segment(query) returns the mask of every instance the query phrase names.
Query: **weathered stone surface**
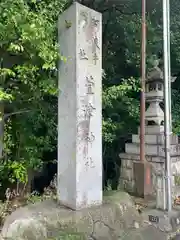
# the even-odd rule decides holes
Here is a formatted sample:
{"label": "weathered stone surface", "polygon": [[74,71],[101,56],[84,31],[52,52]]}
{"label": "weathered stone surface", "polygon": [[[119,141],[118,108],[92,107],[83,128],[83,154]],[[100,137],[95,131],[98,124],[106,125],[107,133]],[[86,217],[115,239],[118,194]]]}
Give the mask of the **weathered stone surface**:
{"label": "weathered stone surface", "polygon": [[[148,211],[144,211],[142,214],[144,220],[150,224],[158,229],[159,231],[167,233],[170,235],[173,233],[177,232],[180,228],[180,214],[179,210],[175,209],[171,210],[173,211],[168,212],[155,209],[149,209]],[[159,220],[156,222],[149,222],[149,217],[150,215],[156,217],[158,217]]]}
{"label": "weathered stone surface", "polygon": [[122,178],[123,178],[129,181],[133,179],[134,178],[133,175],[133,170],[128,168],[124,168],[122,172]]}
{"label": "weathered stone surface", "polygon": [[[157,135],[145,135],[145,143],[148,144],[157,144]],[[133,133],[132,138],[132,142],[135,143],[140,143],[140,139],[139,135],[134,135]]]}
{"label": "weathered stone surface", "polygon": [[[146,126],[145,130],[145,134],[148,134],[150,135],[153,134],[151,135],[156,134],[164,134],[164,126]],[[138,129],[138,134],[140,134],[140,126]]]}
{"label": "weathered stone surface", "polygon": [[180,157],[178,162],[172,162],[171,165],[171,171],[173,175],[177,175],[180,174]]}
{"label": "weathered stone surface", "polygon": [[[59,40],[61,54],[67,58],[67,62],[61,61],[59,65],[59,85],[58,108],[58,198],[62,204],[76,210],[81,208],[88,207],[95,205],[102,204],[102,98],[102,15],[99,13],[76,2],[75,2],[62,14],[60,15],[58,24]],[[71,23],[68,28],[66,23]]]}
{"label": "weathered stone surface", "polygon": [[[163,146],[164,142],[165,138],[164,139],[164,134],[157,134],[147,135],[146,133],[145,138],[145,143],[148,144],[159,144],[157,145],[162,144]],[[172,134],[170,137],[170,143],[174,145],[178,144],[178,136]],[[140,143],[140,139],[139,135],[132,135],[132,142],[135,143]]]}
{"label": "weathered stone surface", "polygon": [[128,193],[134,193],[135,191],[135,181],[133,180],[129,181],[125,179],[121,178],[120,177],[119,182],[118,189],[123,190],[125,189]]}
{"label": "weathered stone surface", "polygon": [[[119,189],[123,189],[129,192],[133,193],[135,189],[134,177],[133,170],[133,163],[135,162],[139,162],[139,155],[123,153],[119,155],[122,157],[122,163],[120,171],[119,188]],[[161,190],[159,189],[162,189],[162,182],[158,181],[158,176],[164,174],[164,157],[155,157],[147,156],[147,160],[152,164],[152,168],[151,177],[152,181],[153,195],[155,196],[157,192],[162,196]],[[180,191],[177,187],[175,189],[175,185],[178,185],[177,183],[175,184],[175,177],[176,177],[180,175],[180,158],[178,157],[172,157],[171,159],[171,163],[172,179],[171,184],[172,182],[173,192],[173,199],[175,198],[174,197],[179,195]],[[132,174],[130,177],[130,169]],[[160,198],[160,203],[162,203],[161,198],[161,197]]]}
{"label": "weathered stone surface", "polygon": [[87,209],[76,211],[61,207],[55,202],[51,201],[47,201],[24,207],[17,210],[9,216],[6,220],[2,230],[2,235],[3,239],[24,240],[41,240],[48,239],[48,237],[55,237],[62,234],[80,234],[81,238],[78,239],[93,239],[102,240],[100,239],[118,240],[129,228],[133,229],[142,224],[142,219],[136,210],[132,199],[126,192],[107,192],[104,197],[104,201],[103,205]]}
{"label": "weathered stone surface", "polygon": [[[145,148],[146,154],[152,156],[165,157],[164,145],[163,147],[163,145],[147,144],[146,143]],[[126,143],[125,145],[125,149],[126,153],[131,154],[137,154],[137,156],[140,152],[140,144],[136,143]],[[171,145],[170,148],[170,152],[171,156],[179,156],[180,154],[180,144],[175,144],[177,145]]]}
{"label": "weathered stone surface", "polygon": [[[125,152],[131,154],[139,154],[140,152],[140,144],[128,143],[126,143],[125,146]],[[152,145],[146,144],[145,146],[145,150],[147,155],[153,155],[157,156],[158,154],[158,146],[154,145]]]}
{"label": "weathered stone surface", "polygon": [[135,185],[135,180],[130,180],[132,181],[127,181],[126,186],[127,191],[130,193],[134,193]]}
{"label": "weathered stone surface", "polygon": [[180,234],[178,234],[171,240],[180,240]]}
{"label": "weathered stone surface", "polygon": [[123,237],[119,239],[124,240],[150,240],[154,239],[161,240],[168,240],[168,236],[167,233],[163,232],[161,232],[156,228],[153,226],[146,226],[148,227],[137,229],[139,230],[133,230],[135,229],[128,231],[130,232],[125,233]]}
{"label": "weathered stone surface", "polygon": [[[119,156],[121,159],[125,160],[140,161],[140,157],[139,154],[125,153],[120,153]],[[165,161],[165,157],[161,156],[158,156],[146,155],[146,159],[148,162],[157,163],[164,163]],[[180,157],[176,156],[171,156],[171,162],[174,163],[178,162],[180,161]]]}
{"label": "weathered stone surface", "polygon": [[133,161],[128,159],[121,159],[121,168],[125,168],[132,169],[133,167]]}
{"label": "weathered stone surface", "polygon": [[126,184],[127,186],[127,180],[126,180],[122,178],[120,178],[119,181],[118,189],[119,189],[123,190],[122,189],[127,191],[126,188],[127,190]]}

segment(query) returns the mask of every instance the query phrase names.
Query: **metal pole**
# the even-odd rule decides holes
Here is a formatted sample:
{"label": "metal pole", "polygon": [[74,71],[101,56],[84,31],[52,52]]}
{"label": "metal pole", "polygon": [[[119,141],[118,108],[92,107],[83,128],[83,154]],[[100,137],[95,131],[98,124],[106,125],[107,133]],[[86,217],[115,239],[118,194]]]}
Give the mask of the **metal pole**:
{"label": "metal pole", "polygon": [[164,119],[165,127],[164,131],[165,139],[165,172],[166,184],[167,204],[167,210],[170,211],[172,210],[172,199],[171,194],[172,196],[171,189],[171,171],[170,160],[171,162],[170,153],[170,117],[169,112],[170,114],[170,109],[169,102],[170,104],[169,97],[169,80],[170,82],[169,75],[169,61],[167,60],[171,57],[168,54],[168,48],[169,50],[168,43],[168,20],[167,18],[168,4],[167,0],[163,0],[163,32],[164,52],[164,102],[165,108]]}
{"label": "metal pole", "polygon": [[169,55],[168,61],[169,65],[168,63],[169,67],[168,65],[169,79],[169,106],[170,122],[170,131],[172,134],[172,121],[171,106],[171,59],[170,55],[171,57],[170,50],[170,41],[171,43],[170,36],[170,2],[171,1],[167,0],[167,26],[168,34],[167,32],[168,38],[168,57]]}
{"label": "metal pole", "polygon": [[145,88],[146,70],[146,0],[142,0],[142,39],[141,62],[141,92],[140,111],[140,161],[143,162],[144,162],[145,158]]}

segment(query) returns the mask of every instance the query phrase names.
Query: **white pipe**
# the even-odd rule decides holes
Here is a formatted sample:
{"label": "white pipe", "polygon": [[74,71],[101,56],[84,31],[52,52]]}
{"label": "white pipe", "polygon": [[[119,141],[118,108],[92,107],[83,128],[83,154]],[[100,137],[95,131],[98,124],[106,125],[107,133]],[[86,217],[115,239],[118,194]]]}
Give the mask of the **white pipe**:
{"label": "white pipe", "polygon": [[167,12],[169,8],[167,0],[163,0],[163,32],[164,52],[164,103],[165,107],[164,116],[164,122],[165,126],[164,130],[165,138],[165,170],[166,184],[167,204],[167,210],[170,211],[172,210],[172,205],[171,178],[171,168],[170,163],[171,165],[170,150],[170,109],[169,102],[170,104],[169,97],[169,81],[172,79],[169,79],[169,58],[170,58],[168,50],[169,50],[168,37],[168,23]]}
{"label": "white pipe", "polygon": [[166,179],[164,173],[163,174],[163,210],[166,210],[167,206],[166,192]]}
{"label": "white pipe", "polygon": [[168,40],[168,56],[169,54],[168,63],[169,67],[168,65],[169,79],[169,106],[170,122],[170,130],[172,134],[172,120],[171,105],[171,60],[170,55],[171,57],[170,43],[171,39],[170,41],[170,2],[171,1],[167,0],[167,28],[168,34],[167,32]]}

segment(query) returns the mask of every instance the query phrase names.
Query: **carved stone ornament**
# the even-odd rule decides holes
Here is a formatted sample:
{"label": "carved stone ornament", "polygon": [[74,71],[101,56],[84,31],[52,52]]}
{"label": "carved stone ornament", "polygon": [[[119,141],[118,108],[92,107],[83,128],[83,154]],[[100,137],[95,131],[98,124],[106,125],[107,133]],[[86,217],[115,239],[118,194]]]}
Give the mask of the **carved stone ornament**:
{"label": "carved stone ornament", "polygon": [[94,17],[93,16],[91,21],[93,26],[98,27],[99,26],[99,22],[101,22]]}
{"label": "carved stone ornament", "polygon": [[80,11],[79,22],[79,32],[84,30],[88,24],[88,13],[83,11],[81,13]]}

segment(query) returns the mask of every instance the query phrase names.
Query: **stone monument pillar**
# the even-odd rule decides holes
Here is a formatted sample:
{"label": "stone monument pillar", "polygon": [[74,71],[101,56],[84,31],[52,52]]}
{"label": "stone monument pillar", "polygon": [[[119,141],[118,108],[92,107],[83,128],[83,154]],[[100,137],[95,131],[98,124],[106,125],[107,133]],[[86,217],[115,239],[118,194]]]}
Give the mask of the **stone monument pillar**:
{"label": "stone monument pillar", "polygon": [[[146,101],[148,105],[145,116],[146,123],[145,132],[145,142],[146,160],[150,163],[152,167],[151,176],[150,176],[152,184],[153,195],[158,195],[160,202],[156,204],[161,208],[163,203],[164,170],[165,155],[164,148],[164,113],[160,105],[163,100],[164,80],[163,76],[163,72],[160,68],[158,64],[157,63],[149,72],[146,83]],[[135,178],[134,163],[139,162],[140,158],[140,137],[139,139],[140,128],[137,135],[132,135],[132,143],[127,143],[125,147],[125,153],[121,153],[120,156],[122,162],[120,182],[120,186],[130,192],[136,193],[136,183]],[[171,155],[172,181],[172,185],[174,186],[174,176],[179,175],[180,173],[180,146],[178,136],[171,134]],[[175,186],[173,189],[173,195],[178,194],[177,190],[179,191]],[[172,80],[176,80],[173,77]]]}
{"label": "stone monument pillar", "polygon": [[58,114],[58,198],[61,203],[75,210],[101,204],[102,202],[102,99],[102,36],[102,18],[101,14],[78,3],[73,3],[59,18],[58,26],[59,36],[59,41],[61,54],[67,58],[66,62],[61,61],[59,68],[59,91]]}

